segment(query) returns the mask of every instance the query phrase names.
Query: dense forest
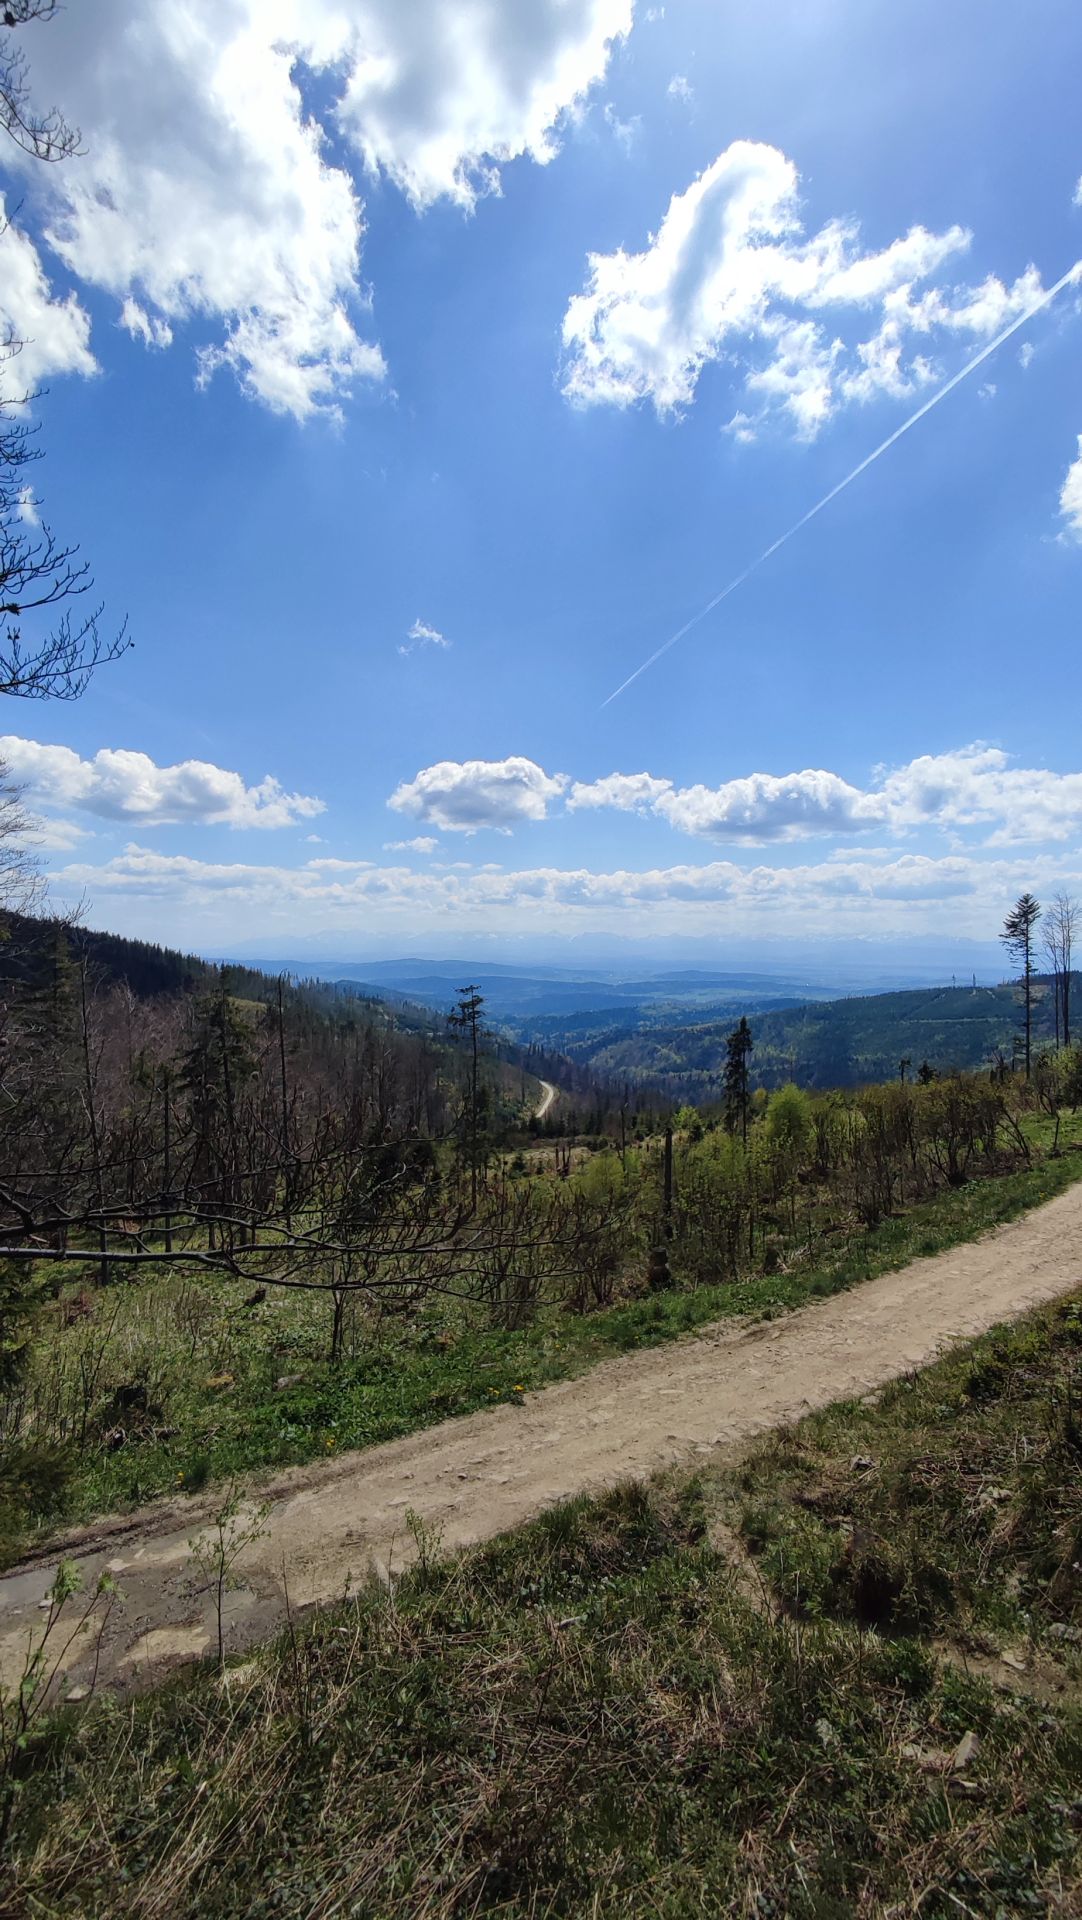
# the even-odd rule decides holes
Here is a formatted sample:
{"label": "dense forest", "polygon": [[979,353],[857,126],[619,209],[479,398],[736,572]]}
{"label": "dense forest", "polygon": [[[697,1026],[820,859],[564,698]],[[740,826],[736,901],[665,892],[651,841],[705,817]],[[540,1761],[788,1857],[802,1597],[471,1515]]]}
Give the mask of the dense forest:
{"label": "dense forest", "polygon": [[[676,1101],[709,1102],[721,1091],[725,1040],[735,1018],[746,1012],[754,1027],[753,1084],[771,1089],[791,1079],[811,1088],[850,1087],[887,1080],[926,1061],[938,1072],[974,1071],[1016,1061],[1023,1039],[1019,988],[1010,983],[996,986],[961,985],[886,993],[795,1005],[726,1003],[692,1019],[616,1011],[530,1021],[527,1029],[567,1056],[604,1074],[656,1086]],[[1033,1039],[1037,1046],[1054,1046],[1056,1039],[1055,997],[1051,977],[1037,975],[1033,984]]]}

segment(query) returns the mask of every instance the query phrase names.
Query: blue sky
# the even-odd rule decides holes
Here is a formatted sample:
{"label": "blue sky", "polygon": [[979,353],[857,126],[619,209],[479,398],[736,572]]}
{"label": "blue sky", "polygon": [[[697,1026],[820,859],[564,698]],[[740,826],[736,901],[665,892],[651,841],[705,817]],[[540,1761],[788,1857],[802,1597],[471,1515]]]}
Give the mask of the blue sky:
{"label": "blue sky", "polygon": [[56,899],[87,895],[94,923],[217,952],[262,938],[286,951],[459,950],[491,938],[836,939],[988,938],[1017,890],[1082,890],[1082,778],[1078,746],[1078,610],[1082,571],[1082,286],[1070,285],[617,700],[601,704],[635,668],[1082,257],[1077,89],[1082,17],[1066,0],[885,9],[862,0],[668,0],[664,7],[619,0],[229,0],[104,0],[24,33],[36,94],[80,124],[84,154],[49,171],[0,153],[10,225],[0,240],[0,311],[26,344],[22,372],[43,380],[41,498],[58,533],[81,540],[112,618],[128,615],[136,647],[72,706],[6,702],[3,752],[39,817]]}

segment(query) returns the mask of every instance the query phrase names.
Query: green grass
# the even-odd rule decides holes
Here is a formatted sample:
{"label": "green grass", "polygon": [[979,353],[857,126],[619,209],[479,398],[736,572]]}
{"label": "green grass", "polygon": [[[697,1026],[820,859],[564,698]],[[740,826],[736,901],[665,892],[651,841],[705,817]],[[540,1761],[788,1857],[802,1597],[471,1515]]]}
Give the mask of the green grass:
{"label": "green grass", "polygon": [[[472,1324],[443,1306],[432,1307],[412,1325],[393,1320],[334,1367],[325,1360],[329,1306],[319,1295],[272,1292],[266,1303],[247,1313],[240,1285],[201,1277],[124,1283],[88,1296],[88,1319],[62,1332],[58,1303],[37,1354],[34,1385],[43,1407],[77,1392],[77,1379],[102,1353],[97,1402],[128,1381],[145,1381],[154,1418],[122,1424],[124,1444],[110,1445],[111,1421],[96,1415],[84,1445],[67,1443],[63,1467],[50,1455],[44,1475],[23,1472],[16,1458],[0,1476],[0,1564],[16,1559],[32,1530],[132,1507],[157,1496],[193,1491],[241,1473],[301,1463],[398,1437],[454,1415],[521,1400],[523,1393],[578,1374],[614,1354],[660,1344],[719,1318],[776,1315],[969,1239],[1059,1193],[1082,1174],[1078,1121],[1063,1130],[1070,1150],[1019,1172],[971,1181],[894,1217],[830,1255],[797,1262],[781,1273],[635,1299],[583,1317],[549,1308],[527,1329],[510,1333]],[[1036,1145],[1043,1139],[1044,1122],[1030,1123]]]}
{"label": "green grass", "polygon": [[[1082,1372],[1082,1304],[1075,1302],[1003,1328],[866,1406],[835,1407],[756,1450],[741,1466],[559,1506],[529,1527],[443,1564],[432,1552],[390,1592],[367,1590],[218,1679],[204,1668],[129,1706],[97,1701],[79,1719],[71,1708],[19,1757],[17,1810],[2,1910],[13,1914],[299,1920],[500,1916],[502,1920],[682,1920],[689,1915],[808,1920],[921,1915],[923,1920],[1078,1913],[1082,1899],[1082,1730],[1074,1633],[1082,1620],[1078,1554],[1082,1499],[1068,1389]],[[854,1570],[875,1560],[875,1541],[888,1550],[905,1604],[869,1622]],[[1026,1669],[998,1688],[960,1664],[977,1642],[1001,1647],[1023,1631]],[[717,1522],[735,1518],[755,1556],[755,1578],[735,1564]],[[953,1756],[967,1734],[979,1741],[966,1760]]]}
{"label": "green grass", "polygon": [[890,1630],[943,1634],[976,1653],[1042,1660],[1059,1640],[1082,1642],[1082,1308],[1078,1297],[988,1336],[928,1371],[890,1383],[872,1406],[842,1403],[757,1447],[741,1468],[720,1484],[723,1508],[771,1587],[795,1616],[849,1621]]}

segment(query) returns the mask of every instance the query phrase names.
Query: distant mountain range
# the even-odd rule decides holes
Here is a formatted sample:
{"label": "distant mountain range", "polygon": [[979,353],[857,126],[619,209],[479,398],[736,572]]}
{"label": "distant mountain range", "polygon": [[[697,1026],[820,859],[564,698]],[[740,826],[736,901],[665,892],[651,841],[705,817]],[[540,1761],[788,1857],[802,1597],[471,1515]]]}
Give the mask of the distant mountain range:
{"label": "distant mountain range", "polygon": [[[421,944],[349,943],[342,931],[297,928],[291,936],[255,936],[210,957],[327,978],[378,978],[390,985],[421,973],[470,977],[477,972],[551,979],[622,982],[653,980],[662,976],[697,974],[711,979],[754,976],[772,982],[853,992],[875,992],[949,983],[952,977],[992,984],[1003,977],[1003,952],[998,940],[926,936],[840,939],[833,937],[784,935],[740,939],[694,936],[556,934],[533,928],[518,937],[457,934],[445,927],[446,945],[434,928]],[[650,925],[648,915],[633,924]]]}
{"label": "distant mountain range", "polygon": [[613,1013],[624,1027],[663,1011],[676,1020],[682,1015],[724,1018],[734,1011],[789,1008],[834,1000],[847,993],[873,993],[884,988],[920,988],[933,979],[937,989],[952,978],[949,971],[913,964],[896,971],[865,968],[863,961],[828,978],[811,966],[805,971],[774,965],[739,967],[618,967],[539,964],[521,965],[479,957],[373,959],[358,962],[293,956],[262,960],[264,969],[339,983],[390,1001],[408,1001],[437,1010],[449,1010],[461,986],[473,985],[485,996],[487,1017],[523,1038],[542,1038],[542,1023],[559,1023],[576,1016]]}
{"label": "distant mountain range", "polygon": [[490,963],[472,968],[453,963],[391,962],[328,970],[338,982],[388,998],[400,997],[435,1009],[450,1008],[460,987],[470,984],[485,997],[487,1018],[522,1033],[539,1019],[588,1013],[607,1008],[619,1009],[634,1018],[644,1010],[664,1007],[675,1013],[725,1005],[794,1003],[833,996],[833,990],[804,981],[785,981],[754,973],[734,974],[686,970],[633,979],[544,967],[528,971]]}

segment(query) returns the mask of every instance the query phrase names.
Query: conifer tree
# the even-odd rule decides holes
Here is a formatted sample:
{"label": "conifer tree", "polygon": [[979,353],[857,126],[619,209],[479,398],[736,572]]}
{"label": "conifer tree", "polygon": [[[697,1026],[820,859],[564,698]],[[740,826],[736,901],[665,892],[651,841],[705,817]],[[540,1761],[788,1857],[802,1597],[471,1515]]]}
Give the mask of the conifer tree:
{"label": "conifer tree", "polygon": [[1042,910],[1039,903],[1031,893],[1025,892],[1018,899],[1006,918],[1000,938],[1017,966],[1021,969],[1021,976],[1024,1028],[1024,1070],[1027,1081],[1031,1078],[1032,1056],[1032,1026],[1034,959],[1034,944],[1036,929]]}
{"label": "conifer tree", "polygon": [[731,1031],[726,1040],[726,1054],[723,1079],[726,1107],[726,1127],[731,1134],[739,1127],[742,1139],[746,1142],[749,1104],[749,1059],[754,1043],[746,1017],[742,1016],[736,1028]]}
{"label": "conifer tree", "polygon": [[483,1019],[484,998],[476,986],[471,984],[459,990],[457,1006],[449,1016],[449,1024],[463,1033],[469,1043],[470,1055],[466,1106],[464,1113],[464,1140],[465,1156],[470,1168],[471,1206],[476,1209],[479,1171],[485,1157],[482,1138],[486,1104],[479,1081],[479,1051],[484,1032]]}

